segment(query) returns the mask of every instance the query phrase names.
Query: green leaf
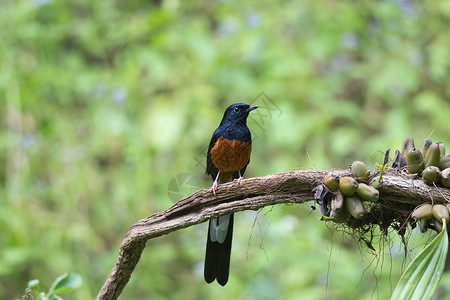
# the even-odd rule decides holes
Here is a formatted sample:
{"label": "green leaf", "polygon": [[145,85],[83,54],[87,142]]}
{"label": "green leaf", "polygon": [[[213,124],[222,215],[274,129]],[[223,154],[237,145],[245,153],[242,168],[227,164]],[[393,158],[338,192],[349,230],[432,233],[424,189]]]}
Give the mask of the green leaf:
{"label": "green leaf", "polygon": [[27,285],[27,286],[29,289],[34,291],[35,289],[36,291],[39,285],[39,279],[33,279],[35,280],[30,280]]}
{"label": "green leaf", "polygon": [[443,219],[443,229],[428,246],[424,249],[419,254],[410,264],[400,279],[391,297],[391,300],[414,300],[431,299],[436,289],[442,274],[448,249],[448,239],[445,219]]}
{"label": "green leaf", "polygon": [[69,273],[67,272],[57,278],[53,283],[47,295],[66,293],[71,291],[81,286],[82,282],[82,280],[81,276],[75,273]]}

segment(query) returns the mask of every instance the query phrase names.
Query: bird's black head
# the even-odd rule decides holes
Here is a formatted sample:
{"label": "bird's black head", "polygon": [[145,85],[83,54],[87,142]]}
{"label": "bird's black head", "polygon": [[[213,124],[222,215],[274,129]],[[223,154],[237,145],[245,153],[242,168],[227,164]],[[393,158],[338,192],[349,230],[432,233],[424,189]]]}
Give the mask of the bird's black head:
{"label": "bird's black head", "polygon": [[254,110],[255,109],[259,107],[257,106],[251,106],[247,104],[241,103],[237,103],[229,106],[226,110],[224,114],[224,116],[222,120],[221,125],[225,123],[225,122],[230,123],[238,123],[243,122],[241,123],[246,124],[246,121],[250,111]]}

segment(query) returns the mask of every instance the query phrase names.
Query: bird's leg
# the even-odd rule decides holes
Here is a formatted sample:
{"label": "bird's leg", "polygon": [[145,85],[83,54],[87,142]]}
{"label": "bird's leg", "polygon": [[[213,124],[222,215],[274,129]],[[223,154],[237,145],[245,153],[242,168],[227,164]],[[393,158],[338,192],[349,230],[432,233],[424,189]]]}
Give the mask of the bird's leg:
{"label": "bird's leg", "polygon": [[239,178],[238,178],[233,181],[236,181],[239,185],[240,183],[243,178],[243,177],[240,172],[240,170],[238,170]]}
{"label": "bird's leg", "polygon": [[220,170],[219,170],[215,180],[213,183],[212,188],[211,186],[211,191],[212,191],[215,196],[216,194],[216,190],[218,186],[218,181],[220,173]]}

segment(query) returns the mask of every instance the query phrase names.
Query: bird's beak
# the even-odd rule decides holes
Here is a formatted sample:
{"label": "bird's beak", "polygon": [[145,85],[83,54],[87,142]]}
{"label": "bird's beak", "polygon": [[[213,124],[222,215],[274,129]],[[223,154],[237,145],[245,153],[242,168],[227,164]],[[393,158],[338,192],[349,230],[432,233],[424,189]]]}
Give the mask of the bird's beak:
{"label": "bird's beak", "polygon": [[258,108],[260,106],[250,106],[247,110],[246,108],[246,112],[249,112]]}

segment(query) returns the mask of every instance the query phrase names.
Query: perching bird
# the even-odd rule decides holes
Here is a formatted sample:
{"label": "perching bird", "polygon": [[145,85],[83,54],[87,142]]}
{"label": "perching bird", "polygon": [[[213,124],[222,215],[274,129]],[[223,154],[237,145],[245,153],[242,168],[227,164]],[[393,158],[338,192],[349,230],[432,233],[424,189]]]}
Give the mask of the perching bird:
{"label": "perching bird", "polygon": [[[206,174],[211,176],[214,181],[211,189],[215,196],[218,187],[218,183],[224,183],[232,178],[240,182],[250,160],[250,156],[252,144],[251,135],[246,123],[249,112],[259,107],[246,104],[238,103],[228,107],[219,126],[214,132],[210,142],[207,157],[207,161]],[[216,279],[218,283],[223,286],[227,283],[229,275],[230,261],[232,240],[233,222],[234,214],[212,218],[209,222],[205,260],[204,276],[206,283],[211,283]]]}

